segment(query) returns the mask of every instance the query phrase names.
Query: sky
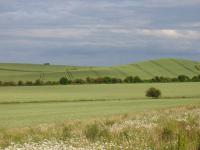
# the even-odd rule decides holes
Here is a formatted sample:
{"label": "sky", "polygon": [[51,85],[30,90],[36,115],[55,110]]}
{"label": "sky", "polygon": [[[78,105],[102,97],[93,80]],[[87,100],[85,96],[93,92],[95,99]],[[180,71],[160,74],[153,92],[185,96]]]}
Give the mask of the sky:
{"label": "sky", "polygon": [[107,66],[123,64],[151,59],[166,58],[182,58],[194,60],[200,60],[200,0],[27,0],[0,0],[0,62],[19,63],[44,63],[49,62],[53,64],[101,66]]}

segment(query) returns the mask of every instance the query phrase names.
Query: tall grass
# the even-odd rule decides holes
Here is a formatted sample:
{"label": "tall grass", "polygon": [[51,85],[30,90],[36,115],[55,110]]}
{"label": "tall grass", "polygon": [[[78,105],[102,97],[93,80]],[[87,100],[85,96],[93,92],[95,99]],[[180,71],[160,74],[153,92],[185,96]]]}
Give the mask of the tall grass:
{"label": "tall grass", "polygon": [[44,140],[52,141],[54,140],[59,141],[63,141],[67,145],[71,145],[74,147],[80,147],[84,148],[89,146],[94,148],[99,147],[107,149],[141,149],[164,150],[200,150],[200,106],[191,106],[183,107],[184,106],[172,109],[152,111],[141,113],[130,114],[114,116],[109,118],[101,118],[93,120],[88,120],[88,122],[78,121],[71,121],[61,124],[42,125],[35,127],[15,129],[1,130],[0,135],[0,144],[2,148],[8,147],[12,142],[23,145],[23,143],[37,142],[46,141]]}

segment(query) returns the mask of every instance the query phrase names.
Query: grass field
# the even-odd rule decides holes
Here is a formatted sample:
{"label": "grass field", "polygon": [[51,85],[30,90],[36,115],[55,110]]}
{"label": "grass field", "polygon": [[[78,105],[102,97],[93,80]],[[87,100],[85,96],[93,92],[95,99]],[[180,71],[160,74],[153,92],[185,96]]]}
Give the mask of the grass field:
{"label": "grass field", "polygon": [[[163,108],[191,104],[200,104],[200,95],[199,91],[200,87],[200,83],[167,83],[165,84],[127,84],[105,85],[76,85],[61,86],[17,87],[0,87],[0,127],[11,127],[24,126],[43,123],[56,122],[61,122],[70,119],[82,119],[94,117],[99,117],[109,115],[121,114],[138,111],[142,111],[157,108]],[[147,99],[145,96],[145,91],[152,86],[158,88],[162,91],[163,94],[161,99]]]}
{"label": "grass field", "polygon": [[178,59],[162,59],[158,60],[154,60],[143,62],[119,66],[105,67],[84,67],[72,66],[52,65],[48,66],[44,65],[24,64],[0,64],[0,80],[5,81],[20,81],[18,80],[28,81],[26,80],[35,81],[36,79],[40,79],[46,81],[58,81],[61,77],[65,76],[70,79],[75,79],[80,78],[84,79],[87,77],[93,77],[93,78],[109,76],[110,77],[124,78],[131,75],[134,76],[139,76],[143,79],[149,79],[155,76],[175,77],[181,74],[183,74],[191,77],[200,74],[200,68],[199,70],[200,63],[198,62],[186,60]]}
{"label": "grass field", "polygon": [[[200,146],[200,91],[200,83],[196,82],[186,82],[182,83],[153,83],[131,84],[99,84],[69,85],[63,86],[59,85],[51,86],[34,86],[0,87],[0,148],[9,146],[12,142],[20,144],[10,146],[7,150],[24,149],[59,149],[71,149],[81,148],[90,149],[135,149],[136,146],[140,149],[183,150],[199,150]],[[0,81],[34,80],[38,79],[56,81],[61,77],[65,76],[71,79],[91,77],[102,77],[106,76],[124,78],[130,75],[135,76],[139,76],[144,79],[148,79],[157,76],[174,77],[181,74],[192,76],[200,74],[200,63],[192,61],[176,59],[161,59],[121,66],[105,67],[52,66],[25,64],[0,64]],[[144,92],[151,87],[155,87],[162,91],[162,96],[158,99],[151,99],[146,97]]]}

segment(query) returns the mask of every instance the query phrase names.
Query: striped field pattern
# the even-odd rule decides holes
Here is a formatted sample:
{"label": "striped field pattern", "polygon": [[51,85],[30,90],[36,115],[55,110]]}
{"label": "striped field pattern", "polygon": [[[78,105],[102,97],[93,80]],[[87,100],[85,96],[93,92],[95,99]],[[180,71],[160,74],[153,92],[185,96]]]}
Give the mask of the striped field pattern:
{"label": "striped field pattern", "polygon": [[38,79],[41,79],[45,81],[58,81],[62,77],[66,77],[72,80],[79,78],[84,79],[88,77],[92,77],[93,78],[109,76],[110,77],[124,78],[128,76],[138,76],[144,79],[149,79],[155,77],[153,76],[175,77],[181,74],[183,74],[191,77],[200,74],[200,62],[193,61],[180,59],[161,59],[157,60],[153,60],[125,65],[108,67],[82,67],[74,66],[54,65],[46,66],[48,65],[25,64],[0,64],[0,81],[16,81],[21,80],[26,81],[31,80],[29,81],[34,81]]}

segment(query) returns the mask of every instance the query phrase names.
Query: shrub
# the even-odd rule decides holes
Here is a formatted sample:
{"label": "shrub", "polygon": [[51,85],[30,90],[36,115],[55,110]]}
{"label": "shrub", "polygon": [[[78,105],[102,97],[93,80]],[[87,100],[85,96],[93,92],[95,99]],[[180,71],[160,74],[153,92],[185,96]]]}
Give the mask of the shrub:
{"label": "shrub", "polygon": [[28,86],[32,86],[33,84],[33,82],[31,81],[26,81],[25,85]]}
{"label": "shrub", "polygon": [[14,81],[10,81],[9,82],[5,82],[4,81],[3,86],[16,86],[17,85]]}
{"label": "shrub", "polygon": [[139,83],[143,82],[141,78],[139,76],[135,76],[133,79],[134,84],[135,83]]}
{"label": "shrub", "polygon": [[35,81],[35,85],[43,85],[45,83],[43,81],[38,79],[38,80]]}
{"label": "shrub", "polygon": [[50,63],[45,63],[42,65],[49,66],[50,66]]}
{"label": "shrub", "polygon": [[18,81],[17,85],[19,86],[23,86],[24,84],[24,82],[20,80],[21,81]]}
{"label": "shrub", "polygon": [[177,79],[178,79],[178,81],[182,82],[186,82],[190,80],[190,78],[188,76],[184,75],[179,75]]}
{"label": "shrub", "polygon": [[78,84],[84,84],[86,82],[82,79],[75,79],[73,82],[73,83]]}
{"label": "shrub", "polygon": [[69,81],[66,77],[62,77],[59,82],[59,83],[63,85],[67,85],[69,82]]}
{"label": "shrub", "polygon": [[199,82],[200,80],[200,75],[196,76],[195,75],[192,79],[192,81],[197,82]]}
{"label": "shrub", "polygon": [[125,83],[133,83],[134,79],[132,76],[128,76],[130,77],[126,77],[124,80]]}
{"label": "shrub", "polygon": [[124,80],[125,83],[141,83],[142,81],[140,77],[138,76],[132,77],[134,76],[128,76],[130,77],[126,77]]}
{"label": "shrub", "polygon": [[149,88],[146,92],[146,96],[148,97],[157,98],[161,96],[161,91],[160,90],[153,87]]}
{"label": "shrub", "polygon": [[88,84],[92,83],[95,83],[95,79],[91,78],[92,77],[87,77],[86,79],[86,83],[90,83]]}

